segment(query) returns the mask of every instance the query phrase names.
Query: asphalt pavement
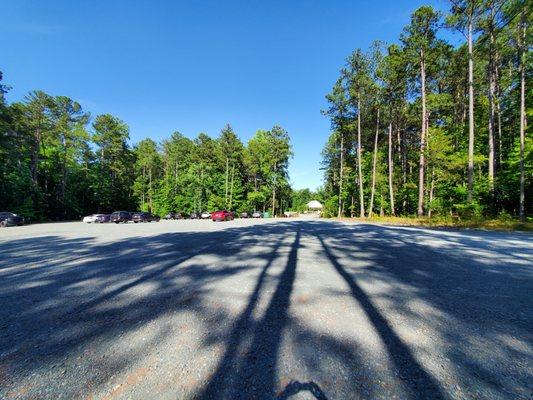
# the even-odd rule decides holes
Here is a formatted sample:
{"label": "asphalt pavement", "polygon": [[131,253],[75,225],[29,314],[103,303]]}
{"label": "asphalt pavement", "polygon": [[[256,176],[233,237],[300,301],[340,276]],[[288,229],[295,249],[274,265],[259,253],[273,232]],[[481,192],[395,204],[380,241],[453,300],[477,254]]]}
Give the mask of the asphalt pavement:
{"label": "asphalt pavement", "polygon": [[316,220],[283,219],[279,220],[191,221],[165,221],[142,224],[111,224],[55,223],[0,229],[0,399],[426,399],[531,399],[533,395],[533,234],[397,227]]}

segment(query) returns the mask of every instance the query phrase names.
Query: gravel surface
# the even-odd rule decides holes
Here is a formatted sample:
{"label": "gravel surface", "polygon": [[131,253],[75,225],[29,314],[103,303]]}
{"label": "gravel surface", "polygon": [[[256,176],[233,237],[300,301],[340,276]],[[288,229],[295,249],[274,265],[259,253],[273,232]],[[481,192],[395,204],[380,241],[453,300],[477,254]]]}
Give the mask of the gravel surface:
{"label": "gravel surface", "polygon": [[0,399],[355,399],[359,398],[406,399],[454,398],[527,399],[533,398],[533,234],[423,229],[311,220],[238,220],[230,222],[192,221],[165,221],[147,224],[108,224],[58,223],[0,229]]}

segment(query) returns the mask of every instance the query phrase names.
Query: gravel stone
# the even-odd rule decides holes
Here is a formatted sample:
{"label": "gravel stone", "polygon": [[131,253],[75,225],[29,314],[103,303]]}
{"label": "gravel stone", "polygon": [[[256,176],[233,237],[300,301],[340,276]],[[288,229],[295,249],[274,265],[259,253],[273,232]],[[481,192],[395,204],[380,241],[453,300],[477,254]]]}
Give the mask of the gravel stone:
{"label": "gravel stone", "polygon": [[0,399],[424,399],[532,399],[533,393],[533,238],[532,234],[400,227],[309,219],[259,219],[214,223],[210,221],[165,221],[147,224],[84,224],[80,222],[31,225],[0,230]]}

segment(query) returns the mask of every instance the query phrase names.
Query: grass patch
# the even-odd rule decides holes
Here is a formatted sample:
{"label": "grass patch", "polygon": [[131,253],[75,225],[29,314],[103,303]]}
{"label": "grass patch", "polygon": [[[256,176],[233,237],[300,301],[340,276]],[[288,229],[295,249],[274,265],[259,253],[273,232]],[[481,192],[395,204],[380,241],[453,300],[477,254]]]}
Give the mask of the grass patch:
{"label": "grass patch", "polygon": [[447,217],[434,217],[430,218],[426,217],[396,217],[388,216],[384,217],[374,216],[371,218],[334,218],[332,219],[343,221],[361,222],[405,226],[442,227],[479,229],[505,231],[533,231],[533,218],[528,218],[525,223],[521,223],[518,219],[512,218],[500,218],[486,219],[476,218],[466,219]]}

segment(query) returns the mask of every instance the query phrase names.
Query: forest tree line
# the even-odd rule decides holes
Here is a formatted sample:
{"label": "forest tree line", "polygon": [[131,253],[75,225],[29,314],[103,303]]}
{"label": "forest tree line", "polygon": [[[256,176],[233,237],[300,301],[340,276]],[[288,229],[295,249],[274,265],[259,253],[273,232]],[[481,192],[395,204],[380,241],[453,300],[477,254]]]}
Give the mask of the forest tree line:
{"label": "forest tree line", "polygon": [[[533,171],[532,137],[526,134],[528,116],[531,112],[532,91],[529,82],[531,75],[531,11],[528,2],[519,0],[453,0],[448,15],[442,15],[430,6],[422,6],[412,14],[410,23],[404,28],[397,43],[389,45],[376,41],[367,53],[357,49],[349,55],[331,92],[327,96],[328,108],[322,112],[331,120],[332,132],[322,152],[325,183],[322,192],[326,215],[368,217],[377,214],[398,215],[483,217],[501,214],[519,216],[522,221],[531,213],[531,191]],[[455,47],[438,35],[445,30],[459,33],[463,43]]]}
{"label": "forest tree line", "polygon": [[176,132],[160,143],[148,138],[130,146],[129,127],[125,122],[109,114],[102,114],[92,118],[76,101],[64,96],[53,96],[41,91],[32,91],[20,102],[7,103],[4,96],[10,88],[2,82],[0,75],[0,210],[16,212],[34,221],[75,219],[90,213],[107,213],[117,210],[141,210],[163,215],[171,211],[185,213],[226,209],[238,211],[260,210],[278,214],[291,205],[291,192],[288,176],[288,163],[292,154],[289,134],[277,125],[268,131],[259,129],[245,146],[228,124],[216,139],[201,132],[194,140]]}

